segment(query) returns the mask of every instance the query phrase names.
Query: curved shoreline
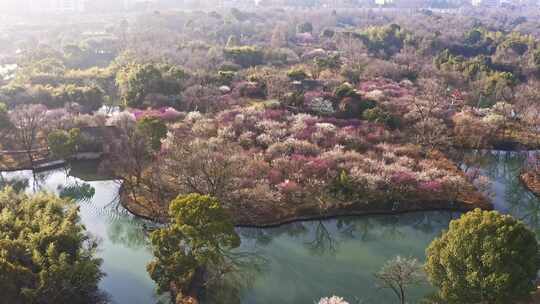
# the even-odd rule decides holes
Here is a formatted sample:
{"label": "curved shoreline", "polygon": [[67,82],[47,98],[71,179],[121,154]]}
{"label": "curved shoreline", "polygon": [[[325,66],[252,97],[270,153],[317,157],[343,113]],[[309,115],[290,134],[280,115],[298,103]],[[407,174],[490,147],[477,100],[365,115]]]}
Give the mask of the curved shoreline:
{"label": "curved shoreline", "polygon": [[532,172],[524,172],[519,176],[520,180],[523,184],[527,190],[528,190],[535,195],[540,198],[540,179],[537,179]]}
{"label": "curved shoreline", "polygon": [[[419,212],[441,211],[458,212],[466,212],[479,208],[485,210],[493,210],[493,204],[484,199],[473,202],[469,202],[459,201],[454,203],[450,202],[432,201],[402,202],[402,207],[394,209],[378,208],[384,206],[384,204],[374,202],[365,204],[360,202],[350,203],[345,206],[337,206],[324,212],[297,214],[259,221],[260,222],[242,220],[237,217],[233,216],[233,220],[235,227],[244,228],[273,228],[297,222],[308,221],[326,220],[343,217],[369,216],[382,215],[396,215]],[[166,217],[156,217],[136,211],[136,208],[130,204],[130,200],[125,197],[122,186],[120,189],[120,203],[128,212],[134,216],[147,220],[160,223],[167,223]]]}
{"label": "curved shoreline", "polygon": [[307,216],[303,217],[301,216],[288,219],[284,219],[274,223],[265,224],[261,225],[253,224],[236,224],[235,227],[240,228],[259,228],[263,229],[270,228],[275,228],[294,223],[299,222],[307,222],[323,220],[328,220],[340,218],[351,217],[376,216],[393,215],[400,215],[412,213],[444,211],[449,212],[467,212],[472,210],[475,208],[469,209],[456,208],[446,207],[439,207],[441,208],[425,209],[413,209],[393,211],[371,211],[373,212],[355,211],[341,214],[339,213],[322,215],[314,217]]}

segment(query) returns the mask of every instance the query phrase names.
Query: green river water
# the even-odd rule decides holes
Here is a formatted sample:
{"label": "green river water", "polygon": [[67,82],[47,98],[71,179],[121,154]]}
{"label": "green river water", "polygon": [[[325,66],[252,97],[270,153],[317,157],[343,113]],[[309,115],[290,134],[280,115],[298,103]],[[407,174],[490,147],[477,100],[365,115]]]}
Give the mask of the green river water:
{"label": "green river water", "polygon": [[[269,229],[237,228],[242,240],[242,245],[236,253],[248,261],[240,273],[226,280],[224,286],[217,288],[203,298],[203,303],[274,303],[285,304],[302,303],[311,304],[324,296],[339,295],[346,298],[350,303],[397,303],[390,291],[377,288],[373,275],[387,260],[397,255],[417,257],[422,262],[425,258],[425,247],[447,227],[450,220],[459,217],[460,213],[442,212],[417,212],[402,215],[347,217],[332,220],[300,222]],[[151,257],[144,231],[151,223],[135,218],[118,204],[119,182],[96,175],[97,163],[80,164],[70,169],[59,169],[33,175],[31,171],[6,172],[2,174],[4,181],[17,180],[19,186],[29,192],[43,190],[74,198],[81,208],[81,219],[87,229],[101,240],[99,256],[104,259],[103,270],[107,275],[101,282],[101,288],[109,294],[113,303],[126,304],[149,304],[161,301],[154,293],[155,286],[144,269]],[[493,180],[492,197],[496,210],[511,214],[523,220],[536,232],[540,234],[540,200],[522,186],[518,179],[526,155],[517,153],[491,152],[477,158],[476,164]],[[432,291],[428,286],[410,289],[409,296],[410,303],[415,303]]]}

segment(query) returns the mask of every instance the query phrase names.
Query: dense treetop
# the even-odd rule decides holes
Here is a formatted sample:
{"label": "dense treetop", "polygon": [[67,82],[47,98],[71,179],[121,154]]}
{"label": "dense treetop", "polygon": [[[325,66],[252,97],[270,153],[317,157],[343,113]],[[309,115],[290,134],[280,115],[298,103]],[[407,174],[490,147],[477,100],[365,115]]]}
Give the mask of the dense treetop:
{"label": "dense treetop", "polygon": [[440,237],[433,241],[427,251],[427,260],[426,269],[430,280],[438,289],[441,297],[451,303],[509,303],[529,296],[532,291],[536,290],[536,284],[537,272],[540,267],[540,257],[536,235],[521,222],[508,215],[502,215],[494,211],[482,211],[478,209],[464,215],[459,219],[451,222],[449,230]]}
{"label": "dense treetop", "polygon": [[98,289],[98,282],[104,275],[100,270],[101,260],[94,257],[97,249],[97,242],[89,236],[79,221],[78,208],[70,201],[42,193],[31,196],[20,194],[9,188],[0,193],[0,284],[3,300],[12,303],[48,303],[52,301],[60,303],[100,303],[102,298]]}

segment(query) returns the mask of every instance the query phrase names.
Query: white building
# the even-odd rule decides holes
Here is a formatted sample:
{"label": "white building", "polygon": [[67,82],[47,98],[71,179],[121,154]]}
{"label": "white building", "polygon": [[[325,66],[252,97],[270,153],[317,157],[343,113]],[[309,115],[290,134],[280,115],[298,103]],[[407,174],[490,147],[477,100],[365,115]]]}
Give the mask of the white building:
{"label": "white building", "polygon": [[496,7],[500,5],[500,1],[498,0],[472,0],[472,5],[478,7]]}
{"label": "white building", "polygon": [[85,4],[87,0],[29,0],[29,7],[30,11],[37,13],[55,13],[78,12],[83,12],[85,9]]}

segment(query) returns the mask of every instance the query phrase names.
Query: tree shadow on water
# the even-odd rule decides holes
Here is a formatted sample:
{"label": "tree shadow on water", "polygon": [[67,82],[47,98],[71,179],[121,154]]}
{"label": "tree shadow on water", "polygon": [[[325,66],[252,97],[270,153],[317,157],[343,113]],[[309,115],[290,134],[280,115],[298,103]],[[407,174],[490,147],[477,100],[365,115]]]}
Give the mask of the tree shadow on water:
{"label": "tree shadow on water", "polygon": [[314,226],[314,233],[313,240],[306,242],[305,244],[307,248],[312,254],[320,256],[325,255],[335,255],[338,249],[339,242],[328,228],[326,223],[322,221],[317,221]]}
{"label": "tree shadow on water", "polygon": [[200,303],[215,304],[238,304],[242,302],[245,292],[251,289],[255,282],[256,277],[260,276],[269,269],[269,260],[265,258],[262,254],[256,251],[252,252],[244,251],[232,251],[225,254],[230,263],[230,271],[216,280],[212,280],[206,287],[202,293]]}
{"label": "tree shadow on water", "polygon": [[60,197],[63,198],[68,198],[73,200],[76,202],[90,202],[95,195],[96,191],[94,187],[87,183],[82,183],[76,182],[69,185],[59,185],[57,189]]}

